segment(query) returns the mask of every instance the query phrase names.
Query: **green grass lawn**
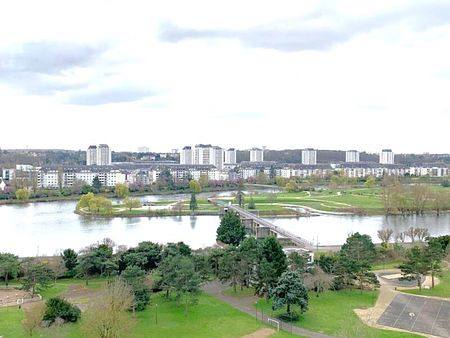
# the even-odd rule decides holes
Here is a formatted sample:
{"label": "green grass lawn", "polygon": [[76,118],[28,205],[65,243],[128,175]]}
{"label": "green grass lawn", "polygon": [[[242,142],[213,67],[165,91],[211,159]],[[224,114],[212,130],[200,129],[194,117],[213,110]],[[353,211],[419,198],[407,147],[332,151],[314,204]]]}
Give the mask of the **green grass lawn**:
{"label": "green grass lawn", "polygon": [[371,270],[376,270],[393,269],[398,268],[401,263],[402,265],[402,261],[398,260],[399,261],[389,261],[384,263],[380,262],[378,262],[372,265]]}
{"label": "green grass lawn", "polygon": [[0,309],[0,336],[7,338],[26,337],[26,334],[22,327],[21,322],[24,318],[24,314],[22,310],[21,310],[16,307],[11,307],[7,309],[3,308]]}
{"label": "green grass lawn", "polygon": [[[183,306],[177,306],[176,302],[167,300],[160,294],[152,294],[151,305],[144,311],[136,313],[137,323],[134,333],[136,337],[190,337],[194,338],[211,337],[228,338],[240,337],[256,330],[267,326],[253,317],[237,310],[225,303],[207,294],[200,295],[198,304],[190,307],[186,316]],[[11,307],[7,309],[0,309],[0,334],[6,338],[27,338],[26,334],[22,327],[21,322],[24,317],[24,311],[15,307]],[[83,280],[74,280],[66,279],[60,281],[42,294],[47,298],[61,294],[71,285],[85,284]],[[65,324],[61,336],[73,338],[82,338],[83,336],[80,330],[80,324]],[[88,286],[93,289],[100,289],[105,283],[105,279],[92,279]],[[47,329],[42,329],[32,337],[50,337],[51,333]],[[271,337],[278,338],[292,337],[286,332],[281,332]],[[156,324],[156,304],[158,304],[158,324]]]}
{"label": "green grass lawn", "polygon": [[[353,311],[353,309],[360,308],[365,308],[373,306],[377,298],[378,292],[372,291],[366,291],[362,293],[356,290],[351,291],[340,291],[336,292],[328,291],[316,297],[314,293],[310,293],[309,310],[302,315],[295,325],[311,330],[341,337],[378,337],[382,338],[413,337],[421,337],[421,336],[393,331],[376,329],[364,325]],[[284,311],[280,310],[273,313],[271,308],[271,304],[265,300],[260,300],[257,305],[257,308],[275,316],[276,316]]]}
{"label": "green grass lawn", "polygon": [[[144,311],[137,314],[139,324],[136,330],[137,337],[185,337],[189,338],[216,337],[238,337],[252,332],[260,328],[265,327],[261,322],[250,316],[237,310],[217,299],[206,294],[202,294],[199,299],[199,303],[191,307],[186,317],[183,306],[178,307],[175,302],[166,300],[160,295],[154,295],[152,299],[153,305]],[[281,333],[272,337],[289,337],[288,333]],[[156,308],[155,304],[158,304],[158,324],[156,324]]]}
{"label": "green grass lawn", "polygon": [[245,203],[248,203],[251,197],[255,203],[258,210],[279,212],[284,209],[282,205],[300,205],[324,211],[340,212],[355,208],[364,210],[367,214],[376,214],[383,213],[383,205],[380,196],[380,188],[374,188],[370,189],[364,188],[343,189],[331,189],[321,192],[301,192],[269,194],[267,193],[255,194],[245,196]]}
{"label": "green grass lawn", "polygon": [[440,281],[441,282],[432,289],[423,289],[421,290],[417,289],[407,290],[403,290],[403,292],[413,294],[420,295],[437,297],[450,298],[450,270],[444,270],[442,276],[439,276]]}

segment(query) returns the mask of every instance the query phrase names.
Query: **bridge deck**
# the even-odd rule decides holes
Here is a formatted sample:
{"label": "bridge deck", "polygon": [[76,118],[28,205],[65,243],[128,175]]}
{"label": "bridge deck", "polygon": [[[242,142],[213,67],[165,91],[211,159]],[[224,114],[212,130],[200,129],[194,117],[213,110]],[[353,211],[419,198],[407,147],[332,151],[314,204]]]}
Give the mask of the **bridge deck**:
{"label": "bridge deck", "polygon": [[240,207],[233,205],[228,205],[227,208],[234,211],[243,217],[251,219],[256,223],[262,226],[270,229],[283,237],[287,238],[296,244],[302,247],[309,249],[313,249],[313,244],[310,242],[286,230],[275,225],[267,220],[258,217],[252,213],[245,210]]}

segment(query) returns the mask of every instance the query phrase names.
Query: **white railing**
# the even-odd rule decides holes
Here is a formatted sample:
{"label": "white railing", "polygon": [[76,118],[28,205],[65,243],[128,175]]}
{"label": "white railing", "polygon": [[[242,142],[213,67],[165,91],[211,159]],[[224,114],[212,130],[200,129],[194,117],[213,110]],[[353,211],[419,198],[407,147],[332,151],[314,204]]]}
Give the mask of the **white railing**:
{"label": "white railing", "polygon": [[242,216],[253,219],[258,223],[276,232],[284,237],[288,238],[297,244],[303,246],[308,247],[312,247],[313,245],[312,243],[306,240],[301,238],[294,234],[282,228],[281,228],[266,220],[258,217],[252,213],[248,212],[237,206],[231,205],[227,207],[238,213]]}

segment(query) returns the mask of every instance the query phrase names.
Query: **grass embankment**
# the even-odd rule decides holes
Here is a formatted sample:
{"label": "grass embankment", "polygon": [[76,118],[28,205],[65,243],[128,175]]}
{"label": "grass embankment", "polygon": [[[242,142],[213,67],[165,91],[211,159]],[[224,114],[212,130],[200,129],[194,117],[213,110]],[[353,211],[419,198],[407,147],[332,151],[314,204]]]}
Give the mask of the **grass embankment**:
{"label": "grass embankment", "polygon": [[446,270],[444,271],[443,271],[442,275],[437,277],[440,279],[439,285],[438,283],[434,288],[426,289],[418,290],[420,289],[402,290],[402,291],[406,293],[418,295],[429,296],[435,297],[450,298],[450,270]]}
{"label": "grass embankment", "polygon": [[[193,338],[212,337],[231,338],[240,337],[268,326],[250,316],[235,309],[229,305],[207,294],[201,294],[197,305],[191,306],[186,316],[183,306],[177,306],[176,302],[166,300],[162,294],[153,294],[151,304],[146,310],[136,313],[137,324],[133,332],[135,337],[189,337]],[[16,307],[0,309],[0,334],[6,338],[24,338],[28,337],[22,327],[21,322],[24,317],[24,310]],[[59,281],[53,286],[41,293],[44,299],[64,294],[71,285],[85,285],[83,280],[65,279]],[[84,338],[80,330],[80,323],[64,325],[62,336],[73,338]],[[106,283],[105,279],[98,278],[90,280],[88,288],[92,290],[100,290]],[[32,337],[49,337],[50,333],[42,329]],[[270,337],[279,338],[286,338],[290,336],[285,332],[280,332]],[[158,314],[158,322],[156,325],[156,310]]]}
{"label": "grass embankment", "polygon": [[[355,290],[350,291],[328,291],[320,294],[320,297],[316,297],[315,293],[310,293],[309,310],[302,315],[294,324],[299,327],[340,337],[373,337],[386,338],[420,337],[422,336],[394,331],[377,329],[364,325],[352,309],[372,307],[375,303],[378,296],[378,291],[366,291],[362,292]],[[284,310],[278,310],[272,313],[271,303],[263,299],[256,304],[258,310],[276,316],[284,312]]]}

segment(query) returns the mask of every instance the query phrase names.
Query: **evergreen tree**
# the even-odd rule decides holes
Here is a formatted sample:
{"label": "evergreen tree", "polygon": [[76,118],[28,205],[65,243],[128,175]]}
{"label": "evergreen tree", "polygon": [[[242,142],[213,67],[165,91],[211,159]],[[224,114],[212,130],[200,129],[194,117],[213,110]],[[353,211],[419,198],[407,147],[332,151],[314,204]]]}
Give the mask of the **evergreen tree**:
{"label": "evergreen tree", "polygon": [[134,299],[133,310],[141,311],[145,309],[150,302],[150,290],[145,283],[146,281],[146,275],[145,271],[136,266],[128,266],[123,272],[122,270],[121,276],[131,287],[133,291],[134,295]]}
{"label": "evergreen tree", "polygon": [[0,253],[0,277],[3,277],[6,286],[8,286],[9,280],[11,278],[16,278],[18,274],[19,270],[19,262],[18,257],[12,254],[8,253]]}
{"label": "evergreen tree", "polygon": [[282,273],[286,271],[287,267],[287,259],[282,247],[278,240],[273,235],[265,238],[260,242],[257,267],[256,266],[257,282],[256,289],[257,293],[268,295],[270,288],[274,287]]}
{"label": "evergreen tree", "polygon": [[101,182],[100,181],[98,176],[95,176],[94,180],[93,178],[92,187],[97,191],[95,192],[99,192],[102,186]]}
{"label": "evergreen tree", "polygon": [[69,276],[73,276],[75,272],[75,269],[77,265],[77,261],[78,255],[73,249],[67,248],[69,249],[65,249],[61,255],[62,258],[64,262],[64,266],[67,268]]}
{"label": "evergreen tree", "polygon": [[220,224],[217,230],[217,240],[218,240],[224,243],[236,246],[245,238],[246,234],[245,228],[240,219],[239,215],[231,211],[228,211],[222,216]]}
{"label": "evergreen tree", "polygon": [[196,198],[196,194],[197,193],[193,192],[191,194],[190,204],[189,207],[193,214],[198,208],[198,206]]}
{"label": "evergreen tree", "polygon": [[338,278],[344,285],[352,285],[353,280],[357,280],[359,287],[362,293],[364,284],[371,284],[378,286],[379,284],[377,278],[370,270],[371,265],[376,253],[375,247],[369,235],[361,235],[358,232],[348,237],[346,243],[342,246],[338,256],[337,272]]}
{"label": "evergreen tree", "polygon": [[22,288],[27,291],[31,291],[33,296],[38,291],[46,288],[50,285],[53,280],[53,272],[44,264],[40,263],[36,263],[30,259],[24,263],[23,270],[23,276],[21,280]]}
{"label": "evergreen tree", "polygon": [[280,277],[277,282],[275,287],[270,290],[270,297],[272,300],[272,305],[274,310],[287,306],[287,318],[293,320],[293,313],[291,310],[291,305],[299,305],[301,313],[302,313],[308,309],[308,302],[309,298],[307,290],[303,283],[301,274],[297,271],[285,271]]}
{"label": "evergreen tree", "polygon": [[422,280],[422,276],[427,275],[430,271],[430,264],[429,259],[425,253],[425,249],[416,246],[407,251],[406,259],[402,265],[400,265],[400,268],[405,279],[406,278],[413,278],[417,280],[417,286],[421,289]]}

